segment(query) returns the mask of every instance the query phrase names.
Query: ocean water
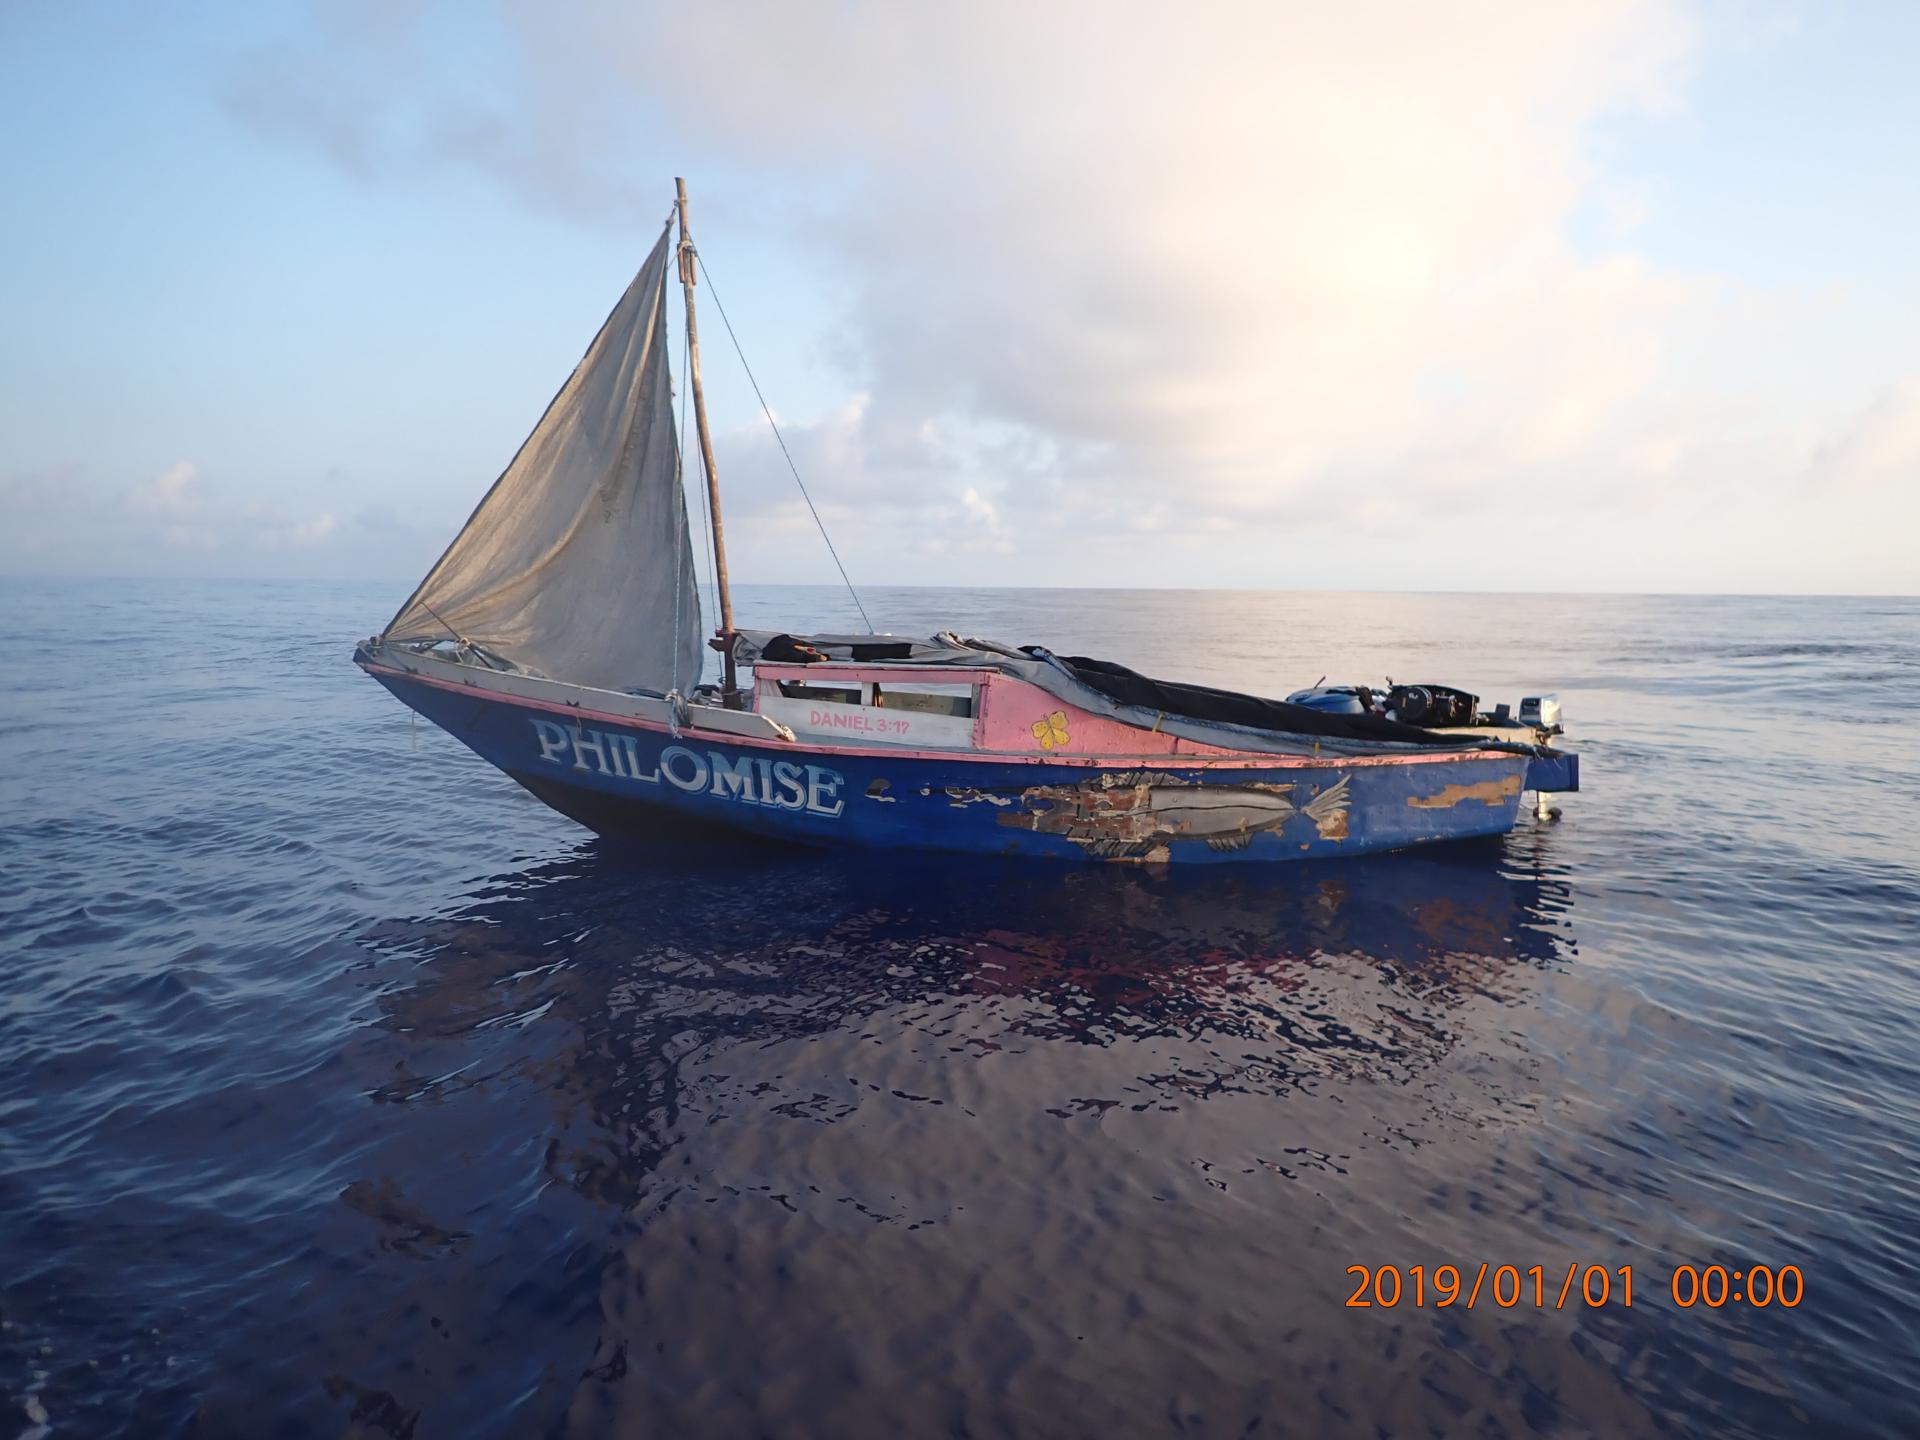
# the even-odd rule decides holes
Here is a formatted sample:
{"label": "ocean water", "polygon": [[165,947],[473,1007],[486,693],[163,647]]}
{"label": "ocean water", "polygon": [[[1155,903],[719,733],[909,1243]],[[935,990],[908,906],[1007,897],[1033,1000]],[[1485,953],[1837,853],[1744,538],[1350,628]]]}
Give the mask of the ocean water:
{"label": "ocean water", "polygon": [[[1920,1407],[1920,600],[896,590],[866,596],[876,623],[907,634],[948,627],[1274,694],[1330,678],[1436,680],[1500,699],[1557,689],[1589,789],[1500,842],[1395,857],[1194,874],[596,842],[402,708],[348,662],[401,597],[393,585],[0,582],[9,642],[0,741],[0,1436],[315,1436],[1914,1435]],[[744,590],[744,622],[845,627],[845,603],[828,590]],[[1729,1276],[1724,1303],[1680,1303],[1712,1265]]]}

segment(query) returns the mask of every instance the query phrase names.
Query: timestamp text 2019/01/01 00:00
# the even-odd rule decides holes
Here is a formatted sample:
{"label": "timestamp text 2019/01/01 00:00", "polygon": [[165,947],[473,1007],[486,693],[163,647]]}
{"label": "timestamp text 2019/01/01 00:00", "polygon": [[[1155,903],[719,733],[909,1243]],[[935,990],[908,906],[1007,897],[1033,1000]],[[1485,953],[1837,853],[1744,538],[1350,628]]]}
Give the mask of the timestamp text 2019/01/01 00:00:
{"label": "timestamp text 2019/01/01 00:00", "polygon": [[[1460,1303],[1470,1310],[1488,1302],[1498,1308],[1564,1309],[1571,1305],[1598,1309],[1613,1303],[1630,1309],[1635,1300],[1635,1274],[1631,1264],[1614,1267],[1570,1262],[1563,1273],[1558,1267],[1499,1265],[1484,1260],[1476,1265],[1349,1265],[1345,1272],[1355,1279],[1355,1288],[1345,1303],[1348,1308],[1447,1308]],[[1679,1265],[1672,1270],[1666,1286],[1655,1288],[1677,1307],[1719,1309],[1730,1304],[1760,1309],[1797,1307],[1804,1297],[1804,1280],[1798,1265],[1743,1267]]]}

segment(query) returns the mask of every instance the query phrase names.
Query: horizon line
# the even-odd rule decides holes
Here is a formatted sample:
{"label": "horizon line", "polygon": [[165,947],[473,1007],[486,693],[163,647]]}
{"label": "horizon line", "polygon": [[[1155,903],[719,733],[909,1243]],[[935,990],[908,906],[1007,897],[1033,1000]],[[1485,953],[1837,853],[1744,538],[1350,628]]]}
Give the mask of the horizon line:
{"label": "horizon line", "polygon": [[[1656,598],[1853,599],[1920,600],[1920,591],[1828,591],[1573,589],[1366,587],[1276,587],[1233,585],[1195,586],[1161,585],[1109,586],[1062,584],[956,584],[865,582],[865,590],[947,591],[1045,591],[1135,594],[1397,595],[1440,595]],[[406,580],[382,576],[277,575],[188,575],[173,573],[0,572],[0,583],[66,583],[288,584],[372,586],[390,584],[404,588]],[[740,581],[733,584],[733,590],[785,589],[845,592],[845,586],[829,581]]]}

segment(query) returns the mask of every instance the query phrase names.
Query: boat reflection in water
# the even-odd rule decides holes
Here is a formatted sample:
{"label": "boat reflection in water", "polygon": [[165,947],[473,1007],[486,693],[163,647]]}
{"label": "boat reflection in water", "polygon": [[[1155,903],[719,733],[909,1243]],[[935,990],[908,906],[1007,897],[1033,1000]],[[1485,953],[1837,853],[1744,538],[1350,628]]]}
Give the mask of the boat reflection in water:
{"label": "boat reflection in water", "polygon": [[393,922],[364,937],[375,954],[418,961],[408,983],[385,996],[383,1027],[418,1044],[537,1020],[575,1026],[578,1067],[617,1061],[617,1074],[573,1076],[577,1098],[619,1130],[633,1124],[634,1080],[671,1071],[694,1052],[708,1066],[716,1047],[802,1040],[860,1028],[871,1016],[938,1005],[959,1034],[1073,1043],[1226,1037],[1256,1043],[1264,1088],[1322,1072],[1397,1078],[1444,1046],[1446,1013],[1471,997],[1502,998],[1524,987],[1530,969],[1571,954],[1567,883],[1514,857],[1518,844],[1291,867],[1286,874],[1095,869],[1038,873],[989,860],[894,859],[820,853],[781,857],[755,869],[706,868],[684,848],[591,841],[568,858],[493,881],[469,907],[446,918]]}
{"label": "boat reflection in water", "polygon": [[[1239,1428],[1274,1401],[1276,1328],[1323,1327],[1344,1260],[1302,1280],[1301,1247],[1341,1253],[1369,1237],[1380,1206],[1416,1211],[1449,1126],[1498,1122],[1502,1096],[1479,1058],[1494,1053],[1539,970],[1570,958],[1568,887],[1521,857],[1521,840],[1326,865],[1190,871],[895,862],[850,855],[778,856],[759,866],[601,843],[489,885],[456,915],[386,923],[364,938],[382,994],[351,1058],[384,1120],[342,1207],[338,1243],[371,1279],[358,1323],[332,1335],[335,1388],[367,1416],[433,1415],[436,1429],[662,1433],[1092,1433],[1172,1394],[1199,1365]],[[399,1369],[401,1357],[453,1345],[460,1372]],[[1288,1350],[1302,1377],[1343,1350],[1330,1332],[1317,1362]]]}

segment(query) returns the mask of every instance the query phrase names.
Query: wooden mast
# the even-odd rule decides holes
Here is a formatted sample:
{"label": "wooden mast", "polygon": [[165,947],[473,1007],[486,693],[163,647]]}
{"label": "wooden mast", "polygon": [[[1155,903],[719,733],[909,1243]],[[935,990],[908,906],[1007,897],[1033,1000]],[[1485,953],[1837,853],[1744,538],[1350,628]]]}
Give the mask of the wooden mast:
{"label": "wooden mast", "polygon": [[685,297],[689,375],[700,447],[708,489],[720,620],[716,646],[724,655],[723,703],[729,708],[740,708],[734,647],[735,636],[726,556],[720,494],[701,377],[699,340],[694,295],[696,276],[695,250],[689,233],[687,192],[684,179],[676,176],[676,204],[679,226],[678,264]]}

